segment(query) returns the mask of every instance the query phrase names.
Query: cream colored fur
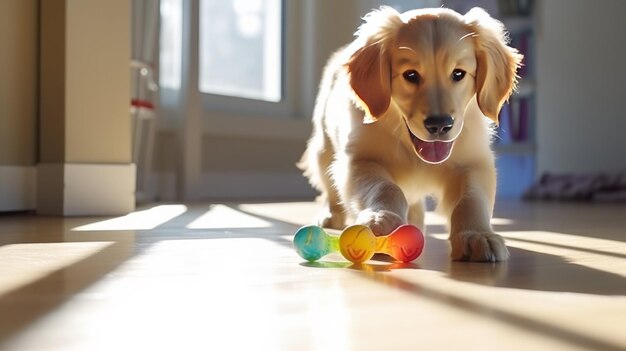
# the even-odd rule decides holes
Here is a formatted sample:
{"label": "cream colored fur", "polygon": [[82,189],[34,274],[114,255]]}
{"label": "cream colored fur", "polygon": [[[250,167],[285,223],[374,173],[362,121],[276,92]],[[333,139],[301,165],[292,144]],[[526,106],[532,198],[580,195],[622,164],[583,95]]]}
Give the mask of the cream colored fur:
{"label": "cream colored fur", "polygon": [[[319,225],[340,229],[349,224],[366,224],[378,235],[386,235],[401,224],[410,223],[424,229],[424,198],[431,195],[438,201],[438,209],[449,218],[451,256],[453,260],[494,261],[506,260],[509,255],[503,239],[493,232],[490,222],[495,199],[496,177],[493,154],[490,148],[491,133],[490,124],[497,121],[499,110],[516,86],[516,71],[522,59],[516,50],[508,46],[503,26],[481,9],[474,9],[463,16],[447,9],[414,10],[401,14],[390,8],[384,7],[368,14],[353,43],[339,50],[328,62],[322,79],[313,117],[314,130],[300,165],[311,182],[320,192],[325,205],[319,220]],[[417,155],[408,132],[425,139],[429,137],[423,122],[427,115],[449,113],[454,119],[454,126],[448,135],[455,145],[449,158],[440,164],[432,164],[422,161]],[[421,79],[419,84],[409,83],[402,74],[408,70],[417,70]],[[461,81],[452,81],[451,76],[454,69],[460,69],[467,73]]]}

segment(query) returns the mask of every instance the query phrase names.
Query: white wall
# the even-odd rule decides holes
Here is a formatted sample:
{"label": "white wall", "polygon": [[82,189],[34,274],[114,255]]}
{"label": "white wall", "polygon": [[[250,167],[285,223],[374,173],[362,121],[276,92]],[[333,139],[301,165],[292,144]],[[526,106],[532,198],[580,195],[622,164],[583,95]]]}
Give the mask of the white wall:
{"label": "white wall", "polygon": [[537,38],[537,103],[538,171],[571,172],[586,172],[626,170],[626,76],[626,1],[620,0],[591,1],[587,0],[550,0],[536,2],[538,19]]}

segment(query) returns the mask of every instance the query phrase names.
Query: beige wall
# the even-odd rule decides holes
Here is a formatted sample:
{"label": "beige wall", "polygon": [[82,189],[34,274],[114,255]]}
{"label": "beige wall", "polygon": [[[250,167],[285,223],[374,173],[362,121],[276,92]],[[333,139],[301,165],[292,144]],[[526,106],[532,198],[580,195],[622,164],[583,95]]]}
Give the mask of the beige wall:
{"label": "beige wall", "polygon": [[93,163],[130,163],[131,159],[129,102],[130,96],[130,3],[126,0],[67,0],[51,2],[42,1],[41,118],[42,122],[41,157],[42,162]]}
{"label": "beige wall", "polygon": [[590,1],[586,0],[552,0],[537,2],[539,19],[537,34],[537,70],[538,84],[537,105],[538,171],[574,172],[617,171],[626,170],[626,139],[624,135],[626,128],[626,115],[624,107],[624,83],[626,79],[626,72],[623,68],[626,61],[626,49],[625,43],[626,27],[624,16],[626,9],[626,1],[617,0]]}
{"label": "beige wall", "polygon": [[65,69],[66,48],[65,32],[66,12],[62,2],[41,1],[41,8],[40,63],[40,124],[39,161],[45,163],[62,163],[65,158]]}
{"label": "beige wall", "polygon": [[130,3],[126,0],[41,0],[40,115],[40,157],[37,169],[37,212],[44,214],[67,215],[102,215],[128,213],[134,208],[135,167],[131,164],[130,77]]}
{"label": "beige wall", "polygon": [[73,163],[131,163],[130,118],[129,108],[130,102],[130,10],[131,2],[127,0],[68,0],[67,12],[66,43],[67,60],[66,81],[66,140],[65,161]]}
{"label": "beige wall", "polygon": [[0,165],[31,166],[35,164],[36,115],[37,65],[37,0],[1,0],[0,5]]}
{"label": "beige wall", "polygon": [[131,3],[127,0],[0,0],[0,210],[20,210],[36,208],[39,213],[68,215],[76,214],[89,215],[127,213],[134,208],[135,167],[131,162],[130,77]]}

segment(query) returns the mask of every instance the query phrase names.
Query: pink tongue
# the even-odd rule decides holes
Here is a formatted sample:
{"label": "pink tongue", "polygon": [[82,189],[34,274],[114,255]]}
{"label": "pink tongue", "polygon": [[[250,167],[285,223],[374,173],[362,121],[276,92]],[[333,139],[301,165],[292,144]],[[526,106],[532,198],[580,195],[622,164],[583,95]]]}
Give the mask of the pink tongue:
{"label": "pink tongue", "polygon": [[413,141],[415,145],[417,151],[420,157],[425,161],[431,163],[440,163],[446,160],[449,156],[451,152],[452,148],[453,142],[443,142],[441,141],[427,142],[414,138]]}

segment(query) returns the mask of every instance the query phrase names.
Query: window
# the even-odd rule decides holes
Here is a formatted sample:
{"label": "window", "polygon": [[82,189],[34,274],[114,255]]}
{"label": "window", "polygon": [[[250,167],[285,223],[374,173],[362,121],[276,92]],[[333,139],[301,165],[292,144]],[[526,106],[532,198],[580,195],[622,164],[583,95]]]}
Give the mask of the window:
{"label": "window", "polygon": [[160,8],[161,28],[159,58],[159,83],[160,87],[168,89],[181,89],[181,71],[182,49],[182,0],[160,0]]}
{"label": "window", "polygon": [[199,90],[204,93],[261,100],[271,102],[279,102],[282,97],[282,25],[282,11],[281,0],[200,0],[199,37]]}
{"label": "window", "polygon": [[[298,170],[293,165],[310,134],[312,111],[322,70],[329,54],[350,40],[360,14],[355,2],[342,2],[341,11],[336,10],[336,2],[309,0],[159,0],[176,5],[176,11],[162,12],[160,65],[173,64],[167,71],[177,73],[180,88],[161,86],[159,94],[159,127],[174,136],[159,145],[171,155],[164,168],[172,172],[171,181],[164,180],[162,194],[173,194],[183,199],[196,199],[226,196],[253,198],[289,196],[311,196],[311,190]],[[182,44],[176,48],[170,41],[180,39]],[[175,14],[176,19],[170,19],[167,14]]]}

